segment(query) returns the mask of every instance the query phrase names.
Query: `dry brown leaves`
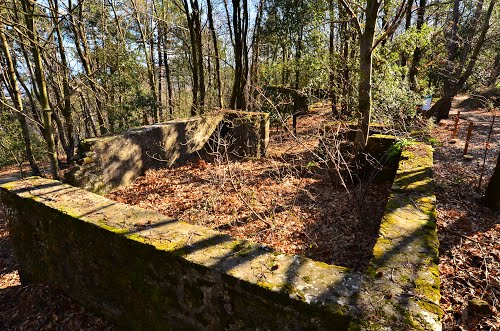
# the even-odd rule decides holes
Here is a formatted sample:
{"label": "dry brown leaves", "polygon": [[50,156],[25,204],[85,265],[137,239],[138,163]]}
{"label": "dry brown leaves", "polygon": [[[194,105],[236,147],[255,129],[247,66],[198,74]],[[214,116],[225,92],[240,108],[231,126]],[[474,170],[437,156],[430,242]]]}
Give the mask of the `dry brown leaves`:
{"label": "dry brown leaves", "polygon": [[[438,201],[438,232],[440,241],[441,305],[445,312],[443,324],[445,330],[500,330],[500,214],[482,206],[481,197],[492,173],[500,148],[499,136],[500,121],[498,117],[489,147],[482,186],[478,187],[487,137],[489,131],[493,113],[482,110],[476,110],[469,112],[462,110],[461,130],[457,141],[451,141],[451,134],[454,123],[453,119],[443,121],[434,131],[434,135],[441,141],[442,146],[436,147],[435,164],[436,193]],[[474,120],[474,128],[469,153],[474,157],[472,161],[466,161],[462,158],[467,120]],[[492,314],[477,314],[468,310],[468,302],[473,299],[483,299],[492,307]]]}
{"label": "dry brown leaves", "polygon": [[[299,119],[298,136],[297,140],[282,131],[273,131],[270,157],[258,160],[228,162],[225,156],[198,159],[174,168],[148,171],[145,176],[140,178],[130,187],[112,192],[107,197],[123,203],[138,205],[190,223],[207,226],[239,238],[249,239],[263,244],[285,253],[305,255],[317,260],[361,270],[369,261],[390,187],[390,183],[350,186],[348,191],[340,185],[334,185],[327,172],[310,165],[314,159],[311,153],[318,144],[317,132],[322,122],[329,116],[324,110]],[[356,201],[362,193],[360,189],[367,189],[364,201]]]}

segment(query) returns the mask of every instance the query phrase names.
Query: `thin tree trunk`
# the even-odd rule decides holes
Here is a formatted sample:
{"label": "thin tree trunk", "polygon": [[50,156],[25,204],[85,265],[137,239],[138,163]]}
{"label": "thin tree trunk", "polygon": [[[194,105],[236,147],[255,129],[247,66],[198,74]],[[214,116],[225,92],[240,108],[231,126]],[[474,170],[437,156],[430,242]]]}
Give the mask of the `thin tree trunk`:
{"label": "thin tree trunk", "polygon": [[337,105],[336,90],[335,85],[335,69],[334,48],[335,44],[334,43],[334,4],[333,0],[329,0],[329,16],[330,20],[329,29],[329,92],[331,103],[332,116],[338,116]]}
{"label": "thin tree trunk", "polygon": [[199,105],[198,113],[203,113],[205,104],[206,90],[204,72],[204,67],[203,46],[201,26],[201,15],[198,0],[191,0],[191,5],[192,13],[191,17],[194,24],[195,39],[196,43],[197,55],[198,59],[197,60],[198,68],[197,66],[199,81],[199,96],[198,107]]}
{"label": "thin tree trunk", "polygon": [[296,58],[295,83],[295,89],[298,90],[300,86],[300,62],[302,54],[302,46],[303,30],[303,26],[301,26],[299,32],[297,41]]}
{"label": "thin tree trunk", "polygon": [[[446,89],[446,85],[444,96],[436,102],[426,114],[426,117],[429,118],[435,115],[438,122],[442,119],[448,118],[451,106],[451,102],[456,95],[463,87],[465,83],[472,73],[474,67],[486,37],[486,35],[490,26],[489,22],[496,2],[496,0],[492,0],[485,15],[480,34],[466,68],[463,72],[460,77],[451,77],[456,82]],[[451,43],[454,43],[453,39]]]}
{"label": "thin tree trunk", "polygon": [[171,71],[169,62],[167,49],[168,41],[168,37],[164,35],[164,56],[163,58],[165,66],[165,72],[167,85],[168,99],[168,110],[170,117],[173,117],[174,110],[173,97],[173,91],[171,79]]}
{"label": "thin tree trunk", "polygon": [[14,63],[10,52],[10,48],[6,38],[3,25],[0,25],[0,30],[1,48],[4,54],[7,64],[7,72],[10,87],[9,92],[11,92],[11,98],[17,111],[18,109],[17,117],[20,123],[22,133],[25,146],[26,157],[30,165],[33,175],[39,175],[40,171],[37,165],[32,152],[31,142],[28,125],[25,116],[22,98],[18,86]]}
{"label": "thin tree trunk", "polygon": [[222,87],[221,77],[220,72],[220,56],[216,33],[213,18],[212,7],[211,0],[207,0],[207,6],[209,25],[211,32],[213,44],[215,57],[215,72],[216,76],[217,92],[218,100],[217,100],[219,108],[223,108]]}
{"label": "thin tree trunk", "polygon": [[192,79],[192,93],[193,97],[191,109],[191,115],[194,116],[197,114],[199,107],[199,99],[198,95],[199,89],[199,77],[197,49],[197,44],[194,25],[193,19],[191,14],[187,0],[183,0],[184,11],[185,11],[190,38],[191,53],[191,57],[192,65],[191,63]]}
{"label": "thin tree trunk", "polygon": [[371,91],[372,75],[372,67],[373,49],[376,23],[379,4],[377,0],[367,0],[367,10],[365,13],[366,16],[364,32],[361,34],[359,42],[360,50],[360,74],[358,87],[359,109],[358,119],[359,117],[358,130],[355,141],[357,150],[361,150],[366,144],[368,138],[372,107]]}
{"label": "thin tree trunk", "polygon": [[68,0],[68,10],[70,18],[71,28],[73,32],[75,39],[74,41],[79,59],[81,61],[87,77],[89,85],[94,95],[96,104],[96,113],[99,127],[99,131],[101,135],[108,133],[103,113],[104,109],[100,98],[99,97],[99,90],[96,82],[92,77],[94,73],[91,66],[89,51],[86,35],[82,30],[81,25],[76,22],[73,12],[78,8],[79,16],[78,20],[82,25],[84,20],[83,15],[83,3],[81,3],[77,6],[73,8],[72,0]]}
{"label": "thin tree trunk", "polygon": [[63,102],[62,113],[64,118],[67,138],[67,144],[65,151],[68,163],[72,159],[75,147],[74,130],[70,97],[71,95],[69,81],[69,72],[67,59],[64,45],[62,35],[59,24],[58,19],[56,14],[59,13],[58,2],[57,0],[50,2],[53,9],[53,23],[57,38],[59,54],[61,59],[62,73],[63,95],[62,94]]}
{"label": "thin tree trunk", "polygon": [[[416,81],[416,77],[418,72],[418,68],[422,55],[422,50],[418,44],[414,50],[411,65],[409,71],[409,83],[411,91],[415,91],[417,87]],[[427,2],[426,0],[419,0],[419,6],[417,10],[417,21],[416,25],[417,33],[420,33],[422,27],[424,23],[424,19]]]}
{"label": "thin tree trunk", "polygon": [[490,180],[485,193],[484,201],[485,205],[496,210],[500,210],[500,154],[499,154],[494,172]]}
{"label": "thin tree trunk", "polygon": [[[412,8],[414,0],[409,0],[407,6],[406,12],[405,27],[405,31],[407,31],[410,29],[411,25],[412,12]],[[406,49],[403,49],[401,57],[401,66],[407,66],[408,56],[406,52]],[[403,70],[402,80],[403,79],[405,79],[405,74]]]}
{"label": "thin tree trunk", "polygon": [[496,83],[498,79],[500,76],[500,53],[497,53],[494,62],[491,72],[491,74],[488,80],[487,85],[489,87],[496,85]]}
{"label": "thin tree trunk", "polygon": [[26,25],[33,56],[35,69],[36,80],[40,94],[39,101],[42,109],[45,132],[45,139],[47,144],[48,154],[51,166],[51,174],[54,179],[59,179],[59,169],[57,156],[57,152],[55,146],[54,135],[52,123],[52,111],[50,108],[48,100],[48,94],[43,69],[37,34],[35,27],[33,16],[34,16],[34,4],[28,0],[21,0],[25,14]]}

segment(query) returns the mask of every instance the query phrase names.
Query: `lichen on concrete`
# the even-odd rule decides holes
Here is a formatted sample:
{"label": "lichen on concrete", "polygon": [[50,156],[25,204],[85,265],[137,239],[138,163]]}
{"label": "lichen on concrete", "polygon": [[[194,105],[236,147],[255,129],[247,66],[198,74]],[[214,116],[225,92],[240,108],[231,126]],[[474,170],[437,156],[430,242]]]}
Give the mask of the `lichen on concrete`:
{"label": "lichen on concrete", "polygon": [[377,311],[385,318],[374,320],[369,316],[364,322],[375,329],[384,325],[402,329],[441,330],[442,311],[439,305],[440,295],[439,291],[438,250],[439,245],[436,231],[435,198],[432,189],[432,146],[416,143],[403,148],[393,187],[393,192],[389,198],[379,231],[379,237],[373,249],[373,257],[367,274],[372,278],[365,281],[366,295],[362,295],[361,301],[366,303],[381,299],[385,308]]}
{"label": "lichen on concrete", "polygon": [[[439,306],[438,244],[435,221],[435,198],[432,192],[432,147],[422,144],[404,146],[392,193],[387,204],[370,266],[364,275],[344,268],[314,261],[301,256],[283,254],[249,241],[239,240],[204,227],[185,223],[157,213],[111,201],[103,197],[56,181],[35,177],[0,186],[0,203],[7,212],[14,247],[24,281],[45,282],[59,288],[86,306],[113,320],[122,328],[133,330],[191,329],[325,329],[352,330],[409,329],[440,330],[442,312]],[[99,142],[86,141],[88,145]]]}
{"label": "lichen on concrete", "polygon": [[233,150],[246,157],[259,157],[266,154],[269,137],[269,116],[265,113],[230,111],[223,111],[195,117],[135,128],[119,134],[86,139],[79,144],[77,155],[73,160],[75,164],[65,173],[65,179],[68,183],[99,194],[105,193],[112,189],[130,184],[139,176],[149,169],[168,166],[185,159],[194,153],[203,149],[218,133],[221,128],[222,123],[232,123],[230,130],[234,137],[231,141]]}
{"label": "lichen on concrete", "polygon": [[211,329],[253,329],[264,326],[268,329],[286,326],[292,329],[312,328],[317,329],[328,329],[333,325],[340,330],[347,330],[355,310],[351,305],[360,287],[362,276],[343,268],[313,261],[307,258],[279,253],[254,243],[235,239],[204,227],[189,224],[149,211],[111,201],[101,196],[48,179],[30,178],[0,187],[0,202],[9,211],[8,215],[15,252],[25,280],[50,283],[90,308],[112,319],[120,326],[126,329],[152,330],[198,328],[201,324]]}

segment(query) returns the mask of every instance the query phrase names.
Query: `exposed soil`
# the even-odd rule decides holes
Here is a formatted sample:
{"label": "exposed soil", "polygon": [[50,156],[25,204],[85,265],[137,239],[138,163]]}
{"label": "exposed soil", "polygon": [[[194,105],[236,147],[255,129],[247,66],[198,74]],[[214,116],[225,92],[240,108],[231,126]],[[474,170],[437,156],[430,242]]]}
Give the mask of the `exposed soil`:
{"label": "exposed soil", "polygon": [[178,167],[167,169],[151,170],[129,187],[111,192],[107,197],[120,202],[137,205],[194,224],[203,225],[237,237],[261,243],[281,252],[304,255],[323,262],[363,270],[369,261],[392,182],[355,184],[347,179],[347,188],[330,178],[330,170],[318,168],[319,163],[314,156],[319,142],[319,130],[323,122],[329,120],[329,110],[316,108],[311,114],[300,119],[296,137],[274,130],[271,135],[270,156],[259,160],[231,161],[226,155],[198,158]]}
{"label": "exposed soil", "polygon": [[[496,121],[487,153],[484,174],[481,187],[478,187],[486,143],[494,112],[480,109],[471,110],[456,107],[452,113],[451,119],[442,121],[433,131],[435,137],[440,141],[435,152],[435,175],[437,200],[438,232],[440,243],[441,304],[444,311],[443,326],[445,330],[500,330],[500,212],[495,212],[481,205],[481,199],[494,168],[500,149],[500,111],[496,110]],[[475,314],[467,307],[471,299],[482,299],[490,305],[491,313],[483,314]],[[470,162],[463,159],[463,152],[468,121],[474,121],[473,134],[468,154],[474,157]],[[456,111],[461,110],[460,130],[457,140],[452,140],[452,133]],[[460,97],[455,103],[461,102]]]}

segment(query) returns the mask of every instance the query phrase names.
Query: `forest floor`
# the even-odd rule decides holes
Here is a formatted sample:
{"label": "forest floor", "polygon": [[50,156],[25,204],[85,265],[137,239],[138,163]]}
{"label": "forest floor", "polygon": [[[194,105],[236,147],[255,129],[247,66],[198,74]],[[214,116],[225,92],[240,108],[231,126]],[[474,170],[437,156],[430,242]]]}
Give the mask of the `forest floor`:
{"label": "forest floor", "polygon": [[[441,305],[445,313],[443,320],[443,330],[500,330],[500,212],[494,212],[481,204],[481,199],[493,171],[500,149],[500,111],[493,112],[480,109],[470,109],[460,106],[467,103],[461,97],[454,101],[454,106],[449,120],[443,120],[433,131],[433,135],[437,140],[435,144],[434,165],[437,202],[437,216],[438,234],[440,243]],[[491,309],[490,313],[482,314],[474,314],[469,307],[469,302],[474,299],[486,300]],[[473,156],[473,160],[464,160],[463,153],[469,120],[474,123],[468,154]],[[494,113],[496,120],[489,145],[481,187],[479,183],[485,149]],[[461,111],[458,138],[452,139],[454,120],[457,110]]]}
{"label": "forest floor", "polygon": [[192,224],[203,225],[241,239],[246,239],[263,244],[283,253],[304,255],[323,262],[344,266],[357,270],[364,270],[370,260],[392,181],[354,183],[346,178],[345,187],[335,179],[335,172],[322,166],[317,154],[320,131],[325,122],[331,121],[328,107],[314,109],[307,115],[298,120],[297,136],[293,137],[282,130],[272,129],[268,157],[240,161],[231,159],[229,153],[203,155],[178,166],[166,169],[150,170],[128,187],[111,192],[107,197],[116,201],[156,211]]}
{"label": "forest floor", "polygon": [[[239,162],[227,162],[224,155],[216,155],[206,160],[196,159],[174,168],[152,171],[136,181],[132,189],[115,191],[109,196],[121,201],[132,203],[192,222],[202,219],[212,227],[234,235],[258,241],[281,251],[304,254],[326,262],[344,265],[359,270],[365,267],[375,240],[390,184],[380,183],[357,187],[348,182],[347,189],[338,184],[334,186],[329,172],[319,171],[312,159],[311,152],[317,144],[317,132],[320,120],[325,118],[326,110],[316,109],[312,114],[299,120],[298,139],[292,139],[284,132],[273,134],[268,159]],[[451,136],[454,120],[445,120],[433,129],[435,152],[435,171],[440,259],[442,307],[445,311],[443,326],[445,330],[500,330],[500,215],[480,205],[480,197],[491,174],[500,149],[499,134],[500,121],[498,117],[487,157],[481,190],[477,191],[484,150],[493,112],[477,109],[469,110],[460,108],[460,102],[455,102],[455,110],[461,109],[460,133],[454,141]],[[88,312],[58,291],[45,286],[20,283],[17,267],[10,243],[7,225],[0,212],[0,330],[116,330],[113,325]],[[475,124],[469,152],[474,158],[470,161],[463,160],[464,133],[467,120],[473,120]],[[470,299],[483,299],[490,305],[491,313],[480,315],[469,312],[468,305]],[[1,172],[0,177],[9,177],[9,173]],[[197,196],[196,202],[190,199],[189,195]],[[367,222],[370,226],[360,226],[361,222]]]}

